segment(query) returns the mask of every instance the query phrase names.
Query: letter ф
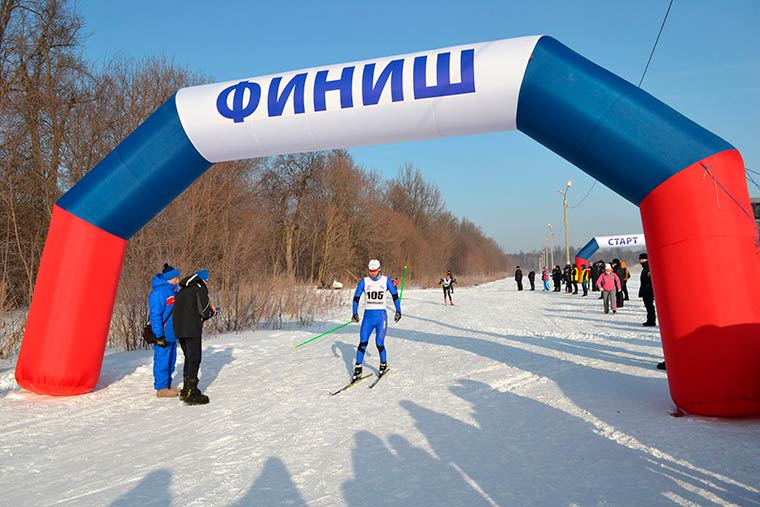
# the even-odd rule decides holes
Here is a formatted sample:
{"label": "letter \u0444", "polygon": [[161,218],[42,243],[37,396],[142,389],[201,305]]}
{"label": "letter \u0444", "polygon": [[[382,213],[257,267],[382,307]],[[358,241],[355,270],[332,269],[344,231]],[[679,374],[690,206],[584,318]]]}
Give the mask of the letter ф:
{"label": "letter \u0444", "polygon": [[[217,99],[216,106],[219,113],[225,118],[232,119],[234,123],[241,123],[256,110],[259,104],[261,95],[261,87],[255,82],[242,81],[221,91]],[[233,92],[232,103],[232,107],[229,106],[229,97]],[[247,95],[248,101],[243,103]]]}

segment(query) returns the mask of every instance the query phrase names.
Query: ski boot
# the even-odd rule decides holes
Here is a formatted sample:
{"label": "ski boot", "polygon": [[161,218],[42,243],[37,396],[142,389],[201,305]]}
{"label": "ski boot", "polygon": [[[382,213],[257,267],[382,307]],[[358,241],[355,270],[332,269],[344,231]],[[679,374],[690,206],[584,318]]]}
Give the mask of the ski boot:
{"label": "ski boot", "polygon": [[351,381],[354,382],[358,381],[362,376],[362,365],[356,365],[354,369],[354,370]]}
{"label": "ski boot", "polygon": [[378,377],[380,377],[385,374],[388,368],[387,367],[387,362],[381,362],[379,365],[378,373]]}

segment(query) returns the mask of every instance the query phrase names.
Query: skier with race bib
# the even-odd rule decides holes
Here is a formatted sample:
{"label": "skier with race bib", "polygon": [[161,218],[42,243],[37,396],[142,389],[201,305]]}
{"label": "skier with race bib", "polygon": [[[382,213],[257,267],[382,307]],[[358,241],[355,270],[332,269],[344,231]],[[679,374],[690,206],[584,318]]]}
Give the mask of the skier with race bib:
{"label": "skier with race bib", "polygon": [[380,275],[381,265],[379,260],[373,259],[368,262],[368,276],[359,281],[354,296],[352,322],[360,322],[358,311],[362,293],[365,297],[365,309],[361,323],[360,336],[360,342],[358,346],[352,382],[356,381],[362,377],[362,365],[371,334],[374,330],[376,344],[380,357],[378,376],[382,376],[387,370],[387,355],[384,343],[387,327],[386,300],[385,295],[386,291],[391,294],[395,308],[394,322],[398,322],[401,318],[400,302],[397,289],[388,277]]}
{"label": "skier with race bib", "polygon": [[453,294],[453,284],[456,283],[456,279],[452,278],[451,271],[448,271],[445,278],[440,278],[439,285],[442,285],[443,289],[444,305],[447,304],[447,296],[448,298],[448,302],[452,305],[454,305],[453,300],[451,294]]}

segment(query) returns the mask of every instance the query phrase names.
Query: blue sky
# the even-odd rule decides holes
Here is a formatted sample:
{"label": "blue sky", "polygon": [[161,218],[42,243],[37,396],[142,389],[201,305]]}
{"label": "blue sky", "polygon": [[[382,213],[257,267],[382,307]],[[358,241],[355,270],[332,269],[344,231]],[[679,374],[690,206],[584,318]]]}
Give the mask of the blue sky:
{"label": "blue sky", "polygon": [[[580,0],[436,2],[388,0],[382,3],[340,0],[273,2],[228,0],[212,7],[212,2],[197,0],[131,0],[127,3],[107,0],[80,0],[74,3],[85,21],[86,56],[98,65],[112,58],[164,55],[216,82],[457,45],[536,34],[551,35],[580,54],[629,81],[638,84],[670,0]],[[574,183],[568,193],[570,245],[579,248],[593,236],[642,232],[639,209],[598,183],[580,170],[518,131],[489,134],[353,148],[349,150],[359,164],[388,178],[395,176],[399,168],[410,161],[424,173],[426,180],[437,185],[451,213],[472,220],[507,251],[542,249],[552,223],[555,245],[564,245],[562,190],[569,179]],[[760,43],[754,34],[760,24],[760,0],[675,0],[642,88],[738,148],[748,168],[760,172]],[[750,183],[750,196],[760,196],[760,190]]]}

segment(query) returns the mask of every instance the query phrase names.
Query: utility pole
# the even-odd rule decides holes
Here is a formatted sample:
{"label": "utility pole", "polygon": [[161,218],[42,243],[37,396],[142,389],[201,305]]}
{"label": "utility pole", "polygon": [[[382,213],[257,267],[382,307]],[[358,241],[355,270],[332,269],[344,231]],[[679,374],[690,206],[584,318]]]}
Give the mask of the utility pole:
{"label": "utility pole", "polygon": [[569,265],[570,263],[569,248],[569,243],[568,218],[567,193],[573,182],[568,181],[566,187],[564,191],[558,191],[559,194],[563,196],[564,221],[565,235],[565,242],[566,264]]}
{"label": "utility pole", "polygon": [[552,226],[549,222],[548,226],[549,230],[549,236],[550,254],[551,264],[550,268],[552,268],[552,270],[555,265],[554,260],[553,239]]}

